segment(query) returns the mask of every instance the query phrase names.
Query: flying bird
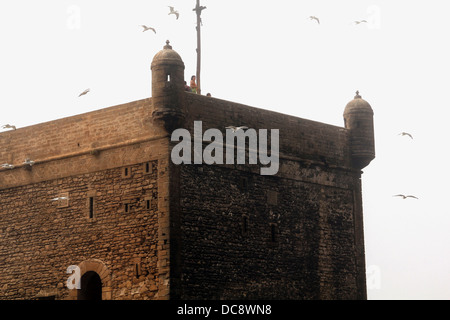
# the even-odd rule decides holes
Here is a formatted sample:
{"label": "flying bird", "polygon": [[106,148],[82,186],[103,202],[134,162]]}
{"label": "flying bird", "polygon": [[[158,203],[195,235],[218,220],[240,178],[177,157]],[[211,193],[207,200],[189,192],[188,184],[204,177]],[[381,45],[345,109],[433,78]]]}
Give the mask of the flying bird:
{"label": "flying bird", "polygon": [[13,169],[14,167],[14,165],[6,163],[1,165],[3,168],[9,169]]}
{"label": "flying bird", "polygon": [[23,162],[23,164],[31,166],[36,162],[28,158]]}
{"label": "flying bird", "polygon": [[311,21],[312,20],[316,20],[319,25],[320,23],[320,22],[318,18],[314,16],[310,16]]}
{"label": "flying bird", "polygon": [[57,197],[50,200],[53,201],[67,200],[70,198],[66,197],[62,196],[64,197]]}
{"label": "flying bird", "polygon": [[174,9],[174,7],[170,6],[169,5],[170,10],[169,15],[173,14],[177,15],[176,16],[177,21],[179,17],[179,12]]}
{"label": "flying bird", "polygon": [[230,129],[234,132],[235,132],[242,129],[243,130],[245,130],[249,128],[245,126],[238,126],[240,127],[233,126],[229,126],[227,127],[226,128],[226,129]]}
{"label": "flying bird", "polygon": [[412,195],[408,195],[398,194],[399,195],[394,195],[394,197],[402,197],[403,199],[410,198],[418,199],[418,198]]}
{"label": "flying bird", "polygon": [[8,124],[4,125],[1,127],[5,129],[11,128],[10,129],[16,130],[16,126]]}
{"label": "flying bird", "polygon": [[141,25],[142,28],[143,26],[143,32],[150,30],[152,30],[156,35],[156,31],[155,29],[151,27],[147,27],[146,25]]}
{"label": "flying bird", "polygon": [[408,136],[412,139],[413,139],[412,135],[410,133],[404,132],[402,132],[398,135],[404,136]]}
{"label": "flying bird", "polygon": [[90,89],[88,89],[84,90],[81,94],[80,92],[79,96],[80,97],[87,94],[89,91],[90,93]]}
{"label": "flying bird", "polygon": [[358,20],[360,21],[355,21],[353,22],[357,25],[363,23],[367,23],[367,21],[365,20]]}

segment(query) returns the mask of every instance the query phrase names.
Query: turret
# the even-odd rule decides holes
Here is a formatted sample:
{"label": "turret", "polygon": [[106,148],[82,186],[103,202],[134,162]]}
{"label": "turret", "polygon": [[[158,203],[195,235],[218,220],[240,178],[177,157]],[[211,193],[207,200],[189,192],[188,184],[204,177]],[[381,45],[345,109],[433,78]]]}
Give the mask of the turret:
{"label": "turret", "polygon": [[167,40],[165,47],[154,56],[151,64],[152,78],[152,87],[153,121],[157,124],[162,125],[170,132],[179,127],[184,119],[183,105],[184,83],[184,74],[185,66],[179,54],[174,50]]}
{"label": "turret", "polygon": [[366,167],[375,157],[374,127],[373,120],[373,111],[370,105],[365,99],[364,101],[357,90],[355,98],[347,104],[344,113],[344,118],[345,128],[350,130],[351,142],[351,153],[353,166],[359,169]]}

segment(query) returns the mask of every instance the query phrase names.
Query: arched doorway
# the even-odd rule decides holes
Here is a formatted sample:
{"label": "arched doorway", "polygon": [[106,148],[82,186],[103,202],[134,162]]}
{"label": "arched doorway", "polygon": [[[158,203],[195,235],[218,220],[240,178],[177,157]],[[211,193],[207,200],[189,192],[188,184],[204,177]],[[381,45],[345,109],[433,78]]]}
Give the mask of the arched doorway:
{"label": "arched doorway", "polygon": [[102,282],[100,276],[96,272],[92,271],[86,271],[81,278],[81,288],[78,292],[77,300],[102,300]]}
{"label": "arched doorway", "polygon": [[85,260],[79,263],[80,273],[81,277],[80,281],[81,289],[77,289],[69,290],[68,300],[86,300],[90,299],[95,300],[112,300],[111,277],[110,272],[106,265],[101,260],[95,259],[88,259],[90,260]]}

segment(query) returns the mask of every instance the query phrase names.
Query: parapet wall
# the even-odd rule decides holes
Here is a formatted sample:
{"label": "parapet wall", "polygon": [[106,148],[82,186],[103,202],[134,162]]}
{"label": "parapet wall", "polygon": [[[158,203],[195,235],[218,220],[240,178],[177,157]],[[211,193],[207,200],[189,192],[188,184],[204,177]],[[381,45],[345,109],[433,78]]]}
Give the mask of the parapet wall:
{"label": "parapet wall", "polygon": [[185,126],[192,133],[194,121],[202,120],[203,130],[214,128],[224,131],[226,126],[245,126],[256,129],[280,129],[280,157],[293,157],[325,163],[329,165],[351,168],[349,132],[344,128],[274,112],[219,99],[186,93],[186,117]]}
{"label": "parapet wall", "polygon": [[158,134],[156,130],[151,124],[151,99],[145,99],[124,104],[106,108],[82,114],[17,129],[0,133],[0,163],[8,163],[19,166],[27,158],[37,161],[42,161],[57,156],[72,154],[90,150]]}
{"label": "parapet wall", "polygon": [[[163,131],[151,124],[151,99],[144,99],[87,113],[0,133],[0,164],[8,163],[15,166],[13,170],[0,168],[0,189],[88,172],[93,172],[123,165],[132,164],[134,160],[143,161],[160,158],[164,149],[157,147],[152,149],[145,155],[124,152],[127,146],[134,146],[132,150],[139,152],[139,146],[148,142],[156,141],[167,136]],[[27,157],[35,162],[31,170],[27,170],[23,163]],[[103,151],[117,149],[107,153]]]}

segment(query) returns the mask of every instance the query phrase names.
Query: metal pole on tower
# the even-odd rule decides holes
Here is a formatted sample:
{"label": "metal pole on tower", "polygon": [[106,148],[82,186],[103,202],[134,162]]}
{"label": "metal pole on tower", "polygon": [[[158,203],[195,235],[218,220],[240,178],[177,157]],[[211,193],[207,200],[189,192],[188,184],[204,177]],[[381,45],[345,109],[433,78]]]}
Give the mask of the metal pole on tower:
{"label": "metal pole on tower", "polygon": [[196,28],[197,32],[197,67],[196,73],[197,87],[197,93],[201,95],[201,82],[200,78],[201,66],[201,27],[202,23],[201,18],[201,12],[207,7],[201,6],[200,5],[200,0],[196,0],[196,7],[192,10],[196,12],[197,18],[197,24]]}

